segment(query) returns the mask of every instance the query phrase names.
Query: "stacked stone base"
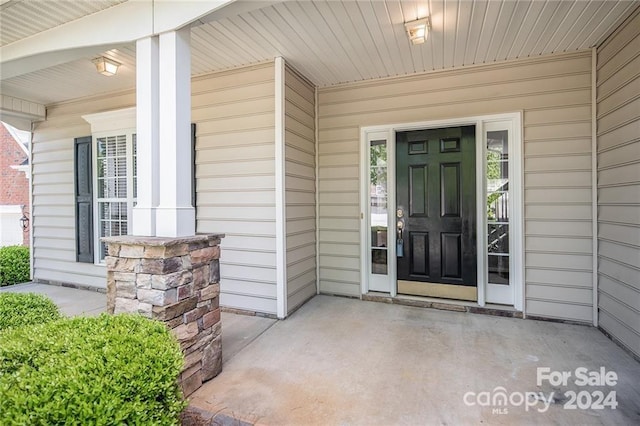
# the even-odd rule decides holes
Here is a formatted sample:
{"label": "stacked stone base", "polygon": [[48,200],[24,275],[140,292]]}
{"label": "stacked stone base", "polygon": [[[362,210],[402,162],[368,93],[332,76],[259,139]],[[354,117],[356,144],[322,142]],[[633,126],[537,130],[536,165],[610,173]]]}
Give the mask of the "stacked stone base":
{"label": "stacked stone base", "polygon": [[125,236],[103,238],[108,245],[107,268],[107,312],[112,313],[135,313],[164,322],[174,333],[184,354],[185,364],[179,379],[185,396],[190,395],[206,381],[220,373],[222,365],[221,330],[219,300],[219,271],[220,241],[223,235],[199,235],[194,237],[174,238]]}

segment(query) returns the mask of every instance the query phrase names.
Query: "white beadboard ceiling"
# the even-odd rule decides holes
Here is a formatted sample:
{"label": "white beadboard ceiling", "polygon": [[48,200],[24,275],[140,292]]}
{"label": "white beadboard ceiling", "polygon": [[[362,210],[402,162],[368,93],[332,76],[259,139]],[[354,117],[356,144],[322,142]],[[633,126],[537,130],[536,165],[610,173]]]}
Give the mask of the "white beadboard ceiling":
{"label": "white beadboard ceiling", "polygon": [[103,10],[128,0],[0,0],[0,46],[2,46],[63,24]]}
{"label": "white beadboard ceiling", "polygon": [[[267,6],[253,11],[192,27],[192,74],[197,75],[269,60],[281,55],[315,84],[322,87],[348,82],[402,75],[584,49],[597,45],[640,3],[636,0],[487,0],[431,0],[421,1],[387,0],[289,1]],[[0,92],[45,104],[111,91],[133,88],[135,84],[135,45],[131,44],[105,53],[123,64],[117,76],[107,77],[97,74],[90,57],[1,81]],[[412,46],[405,33],[404,22],[420,18],[429,15],[432,27],[426,44]],[[99,7],[108,7],[121,1],[86,2]],[[2,34],[2,43],[14,33],[8,30],[8,35]],[[0,7],[15,3],[25,3],[11,0]]]}

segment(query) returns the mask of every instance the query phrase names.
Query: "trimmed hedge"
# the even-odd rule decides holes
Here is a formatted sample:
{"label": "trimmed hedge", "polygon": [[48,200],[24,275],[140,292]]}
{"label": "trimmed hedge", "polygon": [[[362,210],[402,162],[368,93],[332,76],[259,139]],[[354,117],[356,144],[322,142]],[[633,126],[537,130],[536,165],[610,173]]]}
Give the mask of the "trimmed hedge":
{"label": "trimmed hedge", "polygon": [[8,246],[0,248],[0,286],[5,286],[30,281],[30,261],[29,248],[22,246]]}
{"label": "trimmed hedge", "polygon": [[51,301],[48,297],[42,295],[31,293],[3,293],[0,293],[0,331],[20,326],[36,324],[41,324],[55,320],[60,319],[61,315],[56,304]]}
{"label": "trimmed hedge", "polygon": [[179,423],[179,416],[185,405],[177,380],[183,364],[180,346],[164,324],[135,315],[103,315],[94,318],[78,317],[38,325],[15,328],[0,333],[0,424],[100,424],[104,425],[135,424],[174,425]]}

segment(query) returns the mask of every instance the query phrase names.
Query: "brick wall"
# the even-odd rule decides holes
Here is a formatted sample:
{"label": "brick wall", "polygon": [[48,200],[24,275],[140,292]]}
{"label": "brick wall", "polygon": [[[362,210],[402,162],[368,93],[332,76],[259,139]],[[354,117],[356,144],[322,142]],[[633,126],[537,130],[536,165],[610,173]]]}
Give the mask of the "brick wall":
{"label": "brick wall", "polygon": [[[29,181],[24,173],[11,167],[21,165],[27,158],[27,156],[3,124],[0,121],[0,205],[25,205],[25,212],[29,212]],[[23,236],[23,245],[29,245],[29,233],[25,232]]]}

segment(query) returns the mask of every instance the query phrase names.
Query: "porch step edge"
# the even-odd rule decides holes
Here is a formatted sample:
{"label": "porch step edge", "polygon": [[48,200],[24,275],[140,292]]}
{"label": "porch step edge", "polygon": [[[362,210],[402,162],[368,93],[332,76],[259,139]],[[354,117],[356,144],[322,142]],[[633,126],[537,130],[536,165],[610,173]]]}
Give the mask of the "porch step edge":
{"label": "porch step edge", "polygon": [[523,319],[523,314],[519,311],[490,307],[470,306],[451,302],[414,299],[410,299],[399,297],[393,297],[381,294],[369,293],[362,295],[362,300],[376,302],[416,307],[468,313],[489,315]]}

